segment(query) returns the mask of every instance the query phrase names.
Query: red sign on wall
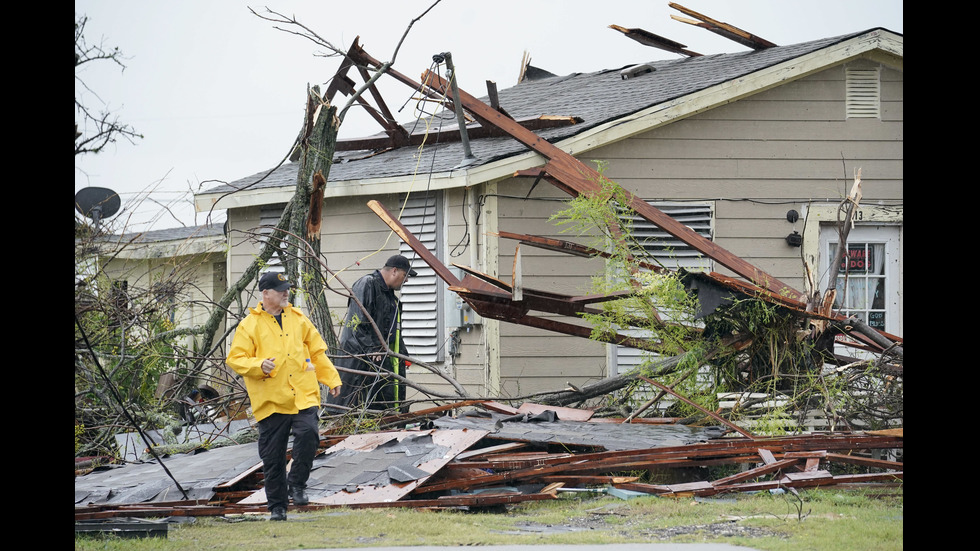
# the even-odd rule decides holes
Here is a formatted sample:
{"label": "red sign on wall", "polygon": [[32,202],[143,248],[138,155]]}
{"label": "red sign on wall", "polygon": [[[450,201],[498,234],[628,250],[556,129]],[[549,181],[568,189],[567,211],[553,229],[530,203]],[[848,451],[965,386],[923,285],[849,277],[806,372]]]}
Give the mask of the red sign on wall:
{"label": "red sign on wall", "polygon": [[842,261],[840,268],[841,272],[847,272],[852,274],[859,273],[869,273],[874,265],[873,252],[873,248],[864,244],[853,244],[848,246],[847,254]]}

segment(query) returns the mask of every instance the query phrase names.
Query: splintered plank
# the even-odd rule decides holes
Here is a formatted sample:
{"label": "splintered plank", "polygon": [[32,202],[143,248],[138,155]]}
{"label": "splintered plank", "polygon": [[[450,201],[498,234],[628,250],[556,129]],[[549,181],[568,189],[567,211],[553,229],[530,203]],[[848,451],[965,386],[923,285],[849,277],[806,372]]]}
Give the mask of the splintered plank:
{"label": "splintered plank", "polygon": [[758,467],[727,477],[710,482],[714,487],[722,486],[744,482],[756,478],[776,472],[794,465],[799,462],[799,459],[783,459]]}
{"label": "splintered plank", "polygon": [[715,20],[709,17],[684,7],[676,3],[670,2],[669,6],[701,21],[701,23],[691,21],[671,15],[672,19],[704,28],[719,35],[734,41],[744,46],[757,50],[775,47],[776,44],[727,23]]}
{"label": "splintered plank", "polygon": [[639,476],[586,476],[564,475],[554,475],[552,476],[544,476],[537,479],[542,483],[563,483],[570,486],[604,486],[608,485],[615,486],[639,481]]}
{"label": "splintered plank", "polygon": [[491,455],[506,452],[511,452],[526,447],[527,443],[516,442],[507,443],[468,451],[459,454],[456,458],[457,461],[463,461],[471,459],[480,458]]}
{"label": "splintered plank", "polygon": [[875,467],[890,470],[895,470],[899,471],[903,470],[903,462],[884,460],[878,460],[859,456],[833,453],[827,453],[826,458],[830,461],[846,463],[870,467]]}
{"label": "splintered plank", "polygon": [[627,28],[613,24],[608,27],[620,32],[626,36],[642,44],[669,52],[676,53],[692,57],[697,57],[703,54],[688,50],[686,45],[677,42],[662,36],[653,33],[640,28]]}

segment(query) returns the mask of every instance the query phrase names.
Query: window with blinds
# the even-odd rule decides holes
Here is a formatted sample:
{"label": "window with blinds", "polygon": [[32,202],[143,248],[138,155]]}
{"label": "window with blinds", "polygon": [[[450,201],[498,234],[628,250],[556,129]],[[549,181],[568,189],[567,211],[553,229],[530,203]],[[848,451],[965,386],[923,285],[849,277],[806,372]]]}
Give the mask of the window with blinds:
{"label": "window with blinds", "polygon": [[[442,330],[438,315],[442,306],[440,289],[441,281],[430,267],[416,255],[412,249],[402,242],[399,247],[400,253],[410,260],[412,267],[418,272],[417,276],[409,278],[401,289],[401,299],[403,304],[402,327],[404,339],[410,355],[428,363],[444,362],[444,348],[440,346],[442,339]],[[436,257],[441,257],[440,237],[442,220],[437,193],[424,194],[413,194],[407,201],[400,218],[401,223]]]}

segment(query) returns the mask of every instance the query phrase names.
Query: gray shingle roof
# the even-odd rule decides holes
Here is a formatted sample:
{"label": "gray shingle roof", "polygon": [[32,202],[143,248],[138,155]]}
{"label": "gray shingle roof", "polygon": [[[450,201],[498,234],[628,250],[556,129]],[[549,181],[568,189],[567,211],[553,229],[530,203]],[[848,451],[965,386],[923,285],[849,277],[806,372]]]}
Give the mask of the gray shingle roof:
{"label": "gray shingle roof", "polygon": [[155,230],[137,233],[131,233],[107,236],[103,239],[107,241],[124,243],[134,240],[135,243],[149,243],[184,240],[192,238],[203,238],[223,236],[224,232],[223,224],[203,225]]}
{"label": "gray shingle roof", "polygon": [[[583,123],[538,131],[539,136],[554,142],[653,106],[717,85],[816,51],[871,31],[862,31],[846,35],[756,51],[649,62],[655,71],[636,78],[622,79],[619,71],[632,65],[589,73],[579,73],[525,82],[498,92],[500,104],[515,119],[545,115],[581,117]],[[335,182],[358,179],[410,176],[418,169],[424,172],[448,172],[461,163],[464,155],[461,142],[425,145],[421,162],[416,157],[417,147],[405,147],[368,157],[366,152],[338,152],[329,175],[329,181]],[[527,151],[526,147],[510,137],[470,139],[471,150],[480,165]],[[252,189],[272,188],[295,185],[299,163],[286,163]],[[265,176],[268,170],[210,189],[206,193],[220,193],[242,188]],[[455,117],[446,116],[445,125],[455,124]],[[414,121],[404,126],[411,131],[415,125]]]}

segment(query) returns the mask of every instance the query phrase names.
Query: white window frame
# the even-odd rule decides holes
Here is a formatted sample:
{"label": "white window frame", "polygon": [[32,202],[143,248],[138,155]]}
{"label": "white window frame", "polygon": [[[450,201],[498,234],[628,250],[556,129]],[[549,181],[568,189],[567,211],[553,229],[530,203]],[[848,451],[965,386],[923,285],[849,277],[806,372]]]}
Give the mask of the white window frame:
{"label": "white window frame", "polygon": [[[892,288],[895,284],[894,271],[897,260],[897,228],[890,226],[855,226],[849,234],[846,246],[847,250],[837,274],[837,294],[835,307],[844,315],[856,315],[871,327],[885,331],[896,324],[892,321],[898,314],[897,297]],[[821,251],[827,254],[828,264],[835,256],[839,239],[830,231],[821,231]],[[831,267],[827,265],[822,278],[822,288],[827,289]]]}
{"label": "white window frame", "polygon": [[[898,239],[890,250],[890,272],[891,280],[887,284],[890,288],[888,301],[894,313],[886,315],[886,332],[899,336],[903,335],[903,314],[904,279],[903,246],[904,241],[903,206],[894,206],[869,205],[856,208],[852,217],[856,229],[864,227],[889,227],[892,240]],[[837,233],[835,226],[838,219],[838,205],[822,204],[802,205],[804,223],[802,253],[808,273],[814,274],[815,281],[807,283],[806,292],[811,295],[815,292],[822,294],[826,287],[827,277],[827,241],[836,237]],[[848,238],[849,242],[867,242],[865,231],[859,231]],[[818,285],[817,289],[812,288],[811,283]]]}

